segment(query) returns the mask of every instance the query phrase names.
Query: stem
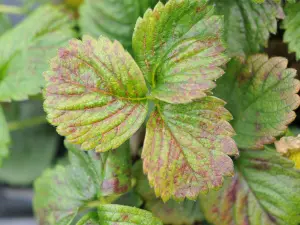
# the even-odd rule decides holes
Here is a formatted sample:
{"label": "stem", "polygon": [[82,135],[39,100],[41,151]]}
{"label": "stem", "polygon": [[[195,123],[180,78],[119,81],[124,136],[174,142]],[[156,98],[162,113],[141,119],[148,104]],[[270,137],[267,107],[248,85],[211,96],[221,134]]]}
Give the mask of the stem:
{"label": "stem", "polygon": [[9,122],[8,125],[9,130],[12,131],[18,130],[26,128],[31,127],[38,125],[47,123],[46,117],[44,116],[38,116],[40,117],[36,117],[21,121],[17,121]]}
{"label": "stem", "polygon": [[10,5],[0,4],[0,13],[15,14],[21,15],[25,13],[23,9],[23,8],[15,6]]}

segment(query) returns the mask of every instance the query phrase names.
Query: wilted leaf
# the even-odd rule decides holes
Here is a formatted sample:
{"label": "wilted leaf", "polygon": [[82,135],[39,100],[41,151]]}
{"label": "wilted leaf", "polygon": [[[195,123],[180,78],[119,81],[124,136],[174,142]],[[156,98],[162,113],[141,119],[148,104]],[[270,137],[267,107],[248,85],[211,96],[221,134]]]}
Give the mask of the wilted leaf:
{"label": "wilted leaf", "polygon": [[228,51],[231,56],[243,56],[259,52],[261,48],[267,46],[268,40],[270,36],[269,32],[275,34],[277,30],[277,18],[283,18],[283,13],[280,5],[271,0],[267,0],[261,4],[254,3],[252,0],[211,0],[211,3],[215,4],[217,12],[225,17],[225,37],[228,47]]}
{"label": "wilted leaf", "polygon": [[219,192],[211,192],[206,196],[201,196],[201,203],[207,219],[214,224],[219,225],[276,225],[298,225],[300,222],[300,216],[299,212],[300,204],[300,172],[294,169],[292,162],[276,153],[275,149],[266,147],[264,151],[255,152],[250,150],[241,152],[241,156],[236,162],[236,166],[237,174],[231,182],[229,179]]}
{"label": "wilted leaf", "polygon": [[36,180],[35,185],[34,209],[37,217],[40,224],[61,225],[69,224],[76,215],[79,209],[86,206],[88,202],[101,199],[105,197],[122,194],[129,190],[131,182],[130,175],[130,168],[128,142],[119,149],[111,151],[108,153],[96,153],[92,150],[87,154],[73,145],[67,143],[71,165],[66,167],[58,166],[53,170],[47,170],[40,178]]}
{"label": "wilted leaf", "polygon": [[288,43],[288,47],[290,52],[295,52],[297,60],[299,60],[300,58],[300,44],[299,40],[300,34],[300,2],[299,2],[295,4],[288,4],[285,8],[286,17],[285,18],[283,22],[283,26],[285,30],[284,37],[284,42]]}
{"label": "wilted leaf", "polygon": [[222,75],[224,71],[219,67],[227,62],[227,58],[223,53],[225,49],[222,42],[221,37],[223,33],[223,17],[217,16],[213,16],[213,6],[208,6],[206,0],[171,0],[165,5],[158,3],[153,10],[147,10],[143,18],[138,19],[133,37],[133,48],[136,60],[143,72],[145,77],[152,86],[151,96],[170,103],[183,103],[190,102],[194,99],[204,97],[215,85],[214,81]]}
{"label": "wilted leaf", "polygon": [[[54,129],[43,123],[42,125],[34,126],[28,128],[16,130],[11,132],[11,139],[10,154],[8,158],[3,161],[3,165],[0,169],[0,181],[6,183],[13,185],[28,185],[32,183],[34,179],[41,175],[44,170],[50,166],[55,155],[58,139]],[[39,101],[27,101],[29,102],[15,103],[4,106],[4,111],[9,122],[13,122],[17,121],[21,123],[25,120],[45,116],[42,107],[42,103]]]}
{"label": "wilted leaf", "polygon": [[0,101],[22,100],[27,99],[29,95],[34,95],[40,92],[41,88],[44,84],[44,79],[41,73],[48,68],[48,60],[55,55],[57,49],[75,35],[71,29],[73,24],[67,13],[56,7],[47,5],[38,9],[25,20],[13,29],[7,32],[0,37]]}
{"label": "wilted leaf", "polygon": [[155,5],[158,0],[129,0],[125,1],[105,0],[99,1],[89,0],[85,0],[80,9],[80,14],[79,23],[82,33],[91,35],[96,38],[97,38],[101,35],[111,38],[111,39],[120,41],[127,49],[131,50],[131,45],[132,35],[136,21],[138,17],[143,15],[146,9]]}
{"label": "wilted leaf", "polygon": [[235,59],[230,62],[224,76],[217,81],[217,87],[215,90],[215,95],[225,100],[229,104],[225,107],[232,113],[233,117],[232,125],[237,134],[234,138],[239,148],[262,149],[264,144],[269,144],[274,142],[276,136],[284,133],[289,123],[295,119],[296,114],[292,111],[299,106],[300,100],[299,96],[296,94],[299,90],[300,85],[298,80],[295,79],[296,74],[296,70],[286,68],[288,63],[285,58],[277,57],[268,59],[267,55],[253,55],[248,58],[244,64]]}
{"label": "wilted leaf", "polygon": [[10,137],[8,127],[4,113],[2,108],[0,104],[0,169],[2,165],[2,160],[7,157],[9,152],[8,147],[8,146],[10,142]]}
{"label": "wilted leaf", "polygon": [[160,199],[156,197],[153,189],[149,185],[148,179],[143,173],[142,162],[138,161],[134,166],[133,170],[133,174],[137,181],[136,183],[135,190],[138,194],[140,194],[145,201],[145,208],[153,213],[157,217],[161,219],[164,224],[180,225],[185,224],[193,224],[197,221],[201,221],[204,219],[203,214],[200,209],[198,201],[192,201],[186,200],[181,203],[171,200],[165,203]]}
{"label": "wilted leaf", "polygon": [[140,70],[132,58],[117,41],[112,42],[106,38],[102,37],[98,40],[85,36],[82,41],[78,40],[71,40],[69,47],[60,49],[58,56],[51,61],[51,70],[45,73],[47,84],[45,90],[45,102],[44,107],[48,114],[48,118],[51,123],[57,127],[57,132],[62,135],[66,136],[68,141],[75,144],[81,144],[82,148],[86,150],[94,149],[102,152],[119,147],[124,142],[128,139],[136,132],[143,122],[147,113],[147,102],[145,97],[148,91],[144,79]]}
{"label": "wilted leaf", "polygon": [[275,142],[275,146],[277,151],[278,152],[284,156],[288,157],[291,160],[295,162],[295,167],[299,169],[300,169],[300,135],[299,135],[296,137],[291,136],[287,137],[283,137],[278,141]]}
{"label": "wilted leaf", "polygon": [[231,115],[224,107],[224,102],[218,98],[212,97],[206,97],[194,103],[173,105],[161,103],[152,114],[148,122],[142,157],[144,160],[144,170],[148,175],[149,183],[154,186],[156,195],[161,197],[165,202],[171,197],[178,200],[182,200],[186,197],[190,199],[196,199],[200,192],[206,192],[210,189],[222,186],[224,176],[233,176],[233,164],[231,158],[227,155],[237,155],[238,151],[234,142],[231,138],[234,132],[231,126],[227,121],[232,119]]}

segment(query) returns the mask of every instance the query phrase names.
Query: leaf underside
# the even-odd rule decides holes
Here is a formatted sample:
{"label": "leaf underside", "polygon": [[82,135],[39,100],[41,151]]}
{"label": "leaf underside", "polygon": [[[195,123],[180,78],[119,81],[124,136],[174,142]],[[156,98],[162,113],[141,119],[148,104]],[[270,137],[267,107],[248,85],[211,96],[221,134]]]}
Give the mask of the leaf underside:
{"label": "leaf underside", "polygon": [[47,5],[41,7],[13,29],[8,31],[0,37],[0,101],[23,100],[27,99],[29,95],[34,95],[39,93],[44,84],[44,79],[42,74],[48,67],[48,62],[56,53],[58,48],[63,45],[74,36],[74,32],[72,30],[73,23],[68,14],[60,8],[53,6]]}
{"label": "leaf underside", "polygon": [[295,119],[296,115],[294,111],[300,104],[300,99],[297,94],[299,90],[300,85],[299,81],[295,79],[296,74],[296,70],[287,68],[288,61],[284,58],[278,57],[269,58],[265,55],[258,54],[250,56],[245,63],[241,63],[238,59],[233,59],[228,65],[225,75],[217,81],[217,87],[215,91],[216,96],[220,97],[228,103],[226,107],[233,115],[232,126],[237,134],[234,139],[239,148],[262,149],[264,144],[269,144],[275,142],[275,137],[284,133],[287,128],[287,125]]}
{"label": "leaf underside", "polygon": [[227,155],[238,155],[238,151],[234,142],[231,138],[234,132],[231,126],[227,121],[231,119],[231,115],[224,107],[224,102],[218,98],[212,97],[205,97],[198,101],[191,104],[180,105],[173,105],[161,103],[155,111],[151,115],[147,125],[146,134],[142,156],[144,163],[144,172],[147,173],[150,184],[154,186],[155,193],[165,201],[171,197],[178,200],[182,200],[186,197],[190,199],[196,199],[200,192],[207,192],[211,189],[222,186],[223,180],[223,176],[233,176],[233,164],[231,158]]}
{"label": "leaf underside", "polygon": [[88,36],[84,36],[83,41],[77,40],[70,41],[69,47],[60,49],[58,56],[51,61],[51,70],[45,73],[45,77],[47,82],[44,95],[46,99],[44,105],[50,123],[57,126],[57,132],[66,137],[69,142],[76,144],[80,144],[83,149],[88,150],[95,149],[95,151],[103,152],[108,150],[117,148],[134,134],[142,124],[147,114],[147,101],[145,101],[145,97],[148,91],[144,79],[140,70],[132,58],[117,41],[113,42],[106,38],[102,37],[96,40]]}
{"label": "leaf underside", "polygon": [[285,30],[284,36],[283,38],[284,42],[288,43],[289,52],[295,52],[297,60],[299,60],[300,58],[300,45],[299,41],[300,35],[300,2],[299,2],[295,4],[288,4],[285,8],[286,17],[285,18],[283,22],[283,27]]}
{"label": "leaf underside", "polygon": [[101,1],[85,0],[83,4],[81,5],[80,10],[79,24],[81,29],[81,33],[85,35],[87,34],[97,38],[101,35],[105,36],[111,39],[120,41],[124,47],[129,50],[131,49],[132,35],[136,21],[138,17],[143,15],[146,10],[147,9],[154,6],[158,0],[132,0],[126,1],[104,0]]}
{"label": "leaf underside", "polygon": [[66,143],[66,146],[69,150],[69,154],[71,165],[64,167],[58,166],[54,169],[45,171],[43,175],[37,179],[34,185],[35,189],[34,206],[34,210],[40,224],[59,225],[65,225],[70,223],[77,214],[78,210],[85,206],[89,201],[94,201],[107,196],[119,195],[128,191],[131,183],[130,170],[130,163],[128,143],[124,144],[120,149],[111,151],[108,153],[96,153],[92,150],[87,154],[73,144]]}
{"label": "leaf underside", "polygon": [[264,151],[256,152],[249,150],[241,152],[241,157],[237,160],[236,165],[237,173],[233,180],[228,180],[219,192],[212,192],[205,196],[201,196],[200,200],[207,219],[214,224],[221,225],[242,225],[246,224],[251,225],[260,225],[264,224],[273,225],[298,225],[300,222],[299,207],[300,209],[300,174],[299,170],[294,170],[292,162],[276,153],[275,149],[266,147]]}
{"label": "leaf underside", "polygon": [[284,16],[280,5],[271,0],[265,0],[262,4],[258,4],[250,0],[211,0],[211,3],[215,4],[217,13],[224,16],[225,20],[225,39],[228,47],[227,49],[230,56],[243,56],[259,52],[261,48],[267,46],[270,35],[270,33],[275,34],[277,30],[277,18],[283,18]]}
{"label": "leaf underside", "polygon": [[214,81],[221,76],[224,72],[220,67],[227,62],[227,58],[224,54],[225,49],[222,41],[223,27],[223,17],[219,16],[213,16],[213,7],[208,5],[206,0],[189,0],[191,1],[180,0],[176,1],[172,0],[164,5],[159,2],[153,10],[148,9],[142,18],[138,19],[133,36],[133,48],[136,61],[140,67],[146,79],[152,86],[151,96],[169,103],[186,103],[198,98],[204,97],[215,85]]}

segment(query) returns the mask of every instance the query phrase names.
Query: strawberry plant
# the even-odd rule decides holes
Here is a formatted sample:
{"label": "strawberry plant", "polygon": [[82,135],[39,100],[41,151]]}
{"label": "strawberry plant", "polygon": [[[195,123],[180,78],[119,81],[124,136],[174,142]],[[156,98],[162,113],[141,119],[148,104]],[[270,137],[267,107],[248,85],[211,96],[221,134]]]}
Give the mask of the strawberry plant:
{"label": "strawberry plant", "polygon": [[[139,224],[144,225],[175,224],[256,225],[300,225],[300,140],[295,111],[300,104],[299,90],[300,83],[297,77],[297,61],[300,57],[300,2],[294,1],[256,0],[134,0],[118,1],[110,0],[96,1],[90,0],[78,1],[66,0],[57,5],[38,1],[27,1],[22,8],[0,4],[0,56],[0,163],[0,181],[12,185],[34,185],[33,209],[38,223],[42,225],[93,224]],[[274,38],[279,38],[281,45],[287,45],[289,54],[282,55],[272,52],[271,45]],[[13,28],[7,14],[26,14],[26,18]],[[58,157],[57,146],[68,153],[62,158]],[[64,137],[63,145],[57,134]],[[48,122],[56,128],[55,132]]]}

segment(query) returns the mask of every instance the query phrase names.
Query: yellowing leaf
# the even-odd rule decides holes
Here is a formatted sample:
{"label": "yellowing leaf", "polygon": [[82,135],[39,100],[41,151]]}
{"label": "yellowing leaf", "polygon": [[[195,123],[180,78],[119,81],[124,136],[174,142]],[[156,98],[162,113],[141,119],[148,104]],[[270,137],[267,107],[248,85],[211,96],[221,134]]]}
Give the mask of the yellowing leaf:
{"label": "yellowing leaf", "polygon": [[230,113],[223,107],[225,103],[221,100],[213,97],[206,97],[196,102],[183,105],[160,104],[150,117],[147,126],[145,141],[142,156],[144,163],[144,172],[147,173],[150,184],[154,186],[155,193],[165,201],[172,197],[178,200],[182,200],[186,197],[190,199],[196,199],[200,192],[207,192],[211,189],[222,186],[224,176],[233,176],[233,164],[231,158],[227,155],[237,155],[238,151],[234,142],[231,137],[234,133],[233,129],[227,121],[231,119]]}
{"label": "yellowing leaf", "polygon": [[265,55],[258,54],[251,56],[243,63],[236,59],[232,60],[228,65],[225,75],[217,81],[217,87],[214,94],[227,102],[227,109],[232,113],[233,117],[232,125],[237,134],[234,138],[239,148],[262,149],[264,144],[269,144],[275,142],[275,137],[285,132],[288,124],[294,120],[296,116],[294,110],[300,105],[300,99],[297,93],[299,90],[300,85],[299,81],[295,79],[296,74],[296,70],[292,69],[287,69],[287,59],[279,57],[269,58]]}
{"label": "yellowing leaf", "polygon": [[143,122],[147,113],[147,102],[145,97],[148,91],[144,79],[140,70],[132,58],[117,41],[113,42],[101,36],[98,41],[85,35],[83,41],[75,40],[70,41],[69,47],[60,49],[58,56],[51,61],[51,70],[45,73],[47,84],[45,90],[45,101],[44,108],[48,114],[48,118],[51,123],[56,126],[59,134],[66,136],[68,141],[75,144],[80,144],[84,150],[94,149],[97,151],[103,152],[118,147],[136,132]]}
{"label": "yellowing leaf", "polygon": [[0,37],[0,101],[23,100],[27,99],[31,95],[39,94],[45,82],[42,74],[48,67],[49,60],[56,55],[57,49],[65,44],[70,39],[75,36],[72,27],[74,25],[70,16],[60,8],[54,6],[46,5],[39,8],[27,18],[13,29],[8,31]]}
{"label": "yellowing leaf", "polygon": [[291,137],[293,136],[286,137],[282,137],[280,140],[275,142],[276,150],[284,156],[288,157],[290,159],[295,162],[295,167],[299,169],[300,169],[300,135],[296,136],[298,137]]}
{"label": "yellowing leaf", "polygon": [[300,216],[299,212],[300,206],[300,172],[293,168],[293,163],[289,160],[281,156],[275,149],[266,147],[263,151],[253,151],[249,150],[241,151],[241,157],[235,162],[236,176],[231,180],[227,180],[222,189],[217,192],[211,192],[207,195],[199,198],[206,217],[209,222],[216,225],[298,225],[300,222]]}
{"label": "yellowing leaf", "polygon": [[158,3],[153,10],[147,10],[143,18],[137,21],[133,38],[133,48],[136,61],[142,70],[147,80],[152,86],[151,96],[169,103],[184,103],[191,102],[196,99],[206,96],[209,91],[215,87],[214,81],[224,73],[220,67],[227,62],[227,58],[224,54],[225,49],[222,41],[223,27],[223,17],[219,16],[213,16],[213,7],[208,5],[206,0],[170,0],[165,5]]}

